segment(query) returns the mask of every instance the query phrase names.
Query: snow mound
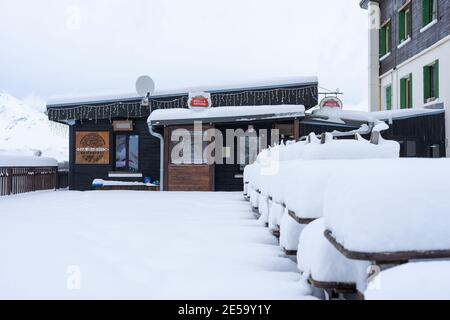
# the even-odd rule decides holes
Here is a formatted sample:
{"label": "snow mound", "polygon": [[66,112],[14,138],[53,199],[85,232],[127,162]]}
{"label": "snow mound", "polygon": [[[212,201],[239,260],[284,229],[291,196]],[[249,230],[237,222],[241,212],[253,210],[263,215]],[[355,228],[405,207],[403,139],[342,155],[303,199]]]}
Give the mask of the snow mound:
{"label": "snow mound", "polygon": [[450,300],[450,261],[434,261],[432,262],[424,262],[410,263],[381,272],[373,281],[375,285],[369,287],[365,294],[365,300]]}
{"label": "snow mound", "polygon": [[[40,105],[33,107],[0,90],[0,151],[27,156],[31,156],[36,154],[40,154],[45,157],[49,157],[54,158],[61,162],[68,161],[68,148],[67,127],[55,123],[51,125],[57,130],[53,130],[47,117],[43,111],[44,107]],[[62,132],[57,136],[56,131]]]}
{"label": "snow mound", "polygon": [[450,159],[392,159],[390,160],[362,160],[343,167],[333,175],[328,185],[325,195],[324,215],[326,219],[326,226],[333,234],[337,241],[351,251],[366,252],[384,252],[442,250],[450,250],[450,238],[448,234],[450,227],[450,217],[449,213],[450,203],[450,186],[448,182],[450,178]]}

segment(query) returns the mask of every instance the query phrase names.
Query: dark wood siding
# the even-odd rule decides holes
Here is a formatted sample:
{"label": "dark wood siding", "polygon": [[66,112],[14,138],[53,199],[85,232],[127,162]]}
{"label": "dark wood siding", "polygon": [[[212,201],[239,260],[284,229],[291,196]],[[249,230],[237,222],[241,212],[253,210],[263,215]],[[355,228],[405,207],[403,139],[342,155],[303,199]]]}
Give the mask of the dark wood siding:
{"label": "dark wood siding", "polygon": [[[97,121],[84,121],[82,124],[78,123],[70,128],[70,166],[69,185],[71,190],[78,190],[83,191],[88,190],[92,190],[92,182],[94,178],[107,179],[109,172],[114,171],[114,135],[111,122],[107,120],[101,120]],[[75,148],[74,143],[75,131],[110,131],[110,165],[76,165],[74,159]],[[136,119],[134,122],[134,133],[139,135],[139,171],[145,177],[150,177],[153,179],[159,179],[160,166],[160,143],[158,139],[150,135],[146,121],[146,119]]]}
{"label": "dark wood siding", "polygon": [[[390,123],[388,131],[383,131],[382,135],[384,139],[398,141],[401,146],[401,157],[413,157],[428,158],[433,157],[431,146],[438,147],[439,153],[439,157],[446,157],[445,112],[434,115],[412,117],[403,119],[397,119]],[[351,131],[358,128],[346,128],[336,125],[300,123],[300,128],[301,136],[305,136],[312,132],[319,134],[336,130],[343,132]],[[370,140],[370,135],[367,135],[363,137]],[[343,139],[351,139],[351,136]]]}
{"label": "dark wood siding", "polygon": [[390,124],[389,123],[390,129],[382,133],[384,138],[397,141],[401,143],[401,157],[418,157],[425,158],[432,157],[431,150],[431,146],[435,145],[439,147],[439,157],[446,157],[446,153],[445,118],[445,114],[441,113],[436,115],[403,119],[397,120]]}
{"label": "dark wood siding", "polygon": [[450,0],[438,0],[438,23],[426,31],[421,33],[422,26],[422,0],[412,0],[412,34],[411,41],[399,49],[397,47],[399,44],[399,36],[398,9],[407,2],[404,0],[380,0],[381,20],[381,24],[391,18],[392,38],[392,48],[391,55],[380,63],[380,76],[433,45],[450,34]]}

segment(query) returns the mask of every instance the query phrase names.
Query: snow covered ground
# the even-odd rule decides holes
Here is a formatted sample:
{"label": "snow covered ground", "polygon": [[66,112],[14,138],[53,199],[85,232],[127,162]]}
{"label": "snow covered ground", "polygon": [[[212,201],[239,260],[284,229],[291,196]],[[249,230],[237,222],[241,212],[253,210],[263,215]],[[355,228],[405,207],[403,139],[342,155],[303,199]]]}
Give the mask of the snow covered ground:
{"label": "snow covered ground", "polygon": [[117,191],[80,193],[64,191],[60,192],[44,192],[0,198],[0,299],[25,298],[94,299],[98,298],[115,299],[294,299],[311,298],[302,296],[296,264],[284,255],[275,238],[253,218],[248,202],[243,201],[241,193],[158,193]]}
{"label": "snow covered ground", "polygon": [[54,158],[61,162],[68,161],[68,133],[66,127],[55,123],[52,126],[45,113],[45,103],[40,101],[33,101],[33,99],[25,102],[17,99],[7,93],[0,90],[0,152],[24,156],[32,156],[37,152],[41,152],[43,157],[47,157]]}

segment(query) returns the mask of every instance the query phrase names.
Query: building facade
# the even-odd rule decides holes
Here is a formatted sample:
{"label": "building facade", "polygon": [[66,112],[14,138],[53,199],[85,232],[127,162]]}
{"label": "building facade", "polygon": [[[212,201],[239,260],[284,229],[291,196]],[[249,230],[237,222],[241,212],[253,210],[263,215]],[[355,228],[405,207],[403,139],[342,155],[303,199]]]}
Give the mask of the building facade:
{"label": "building facade", "polygon": [[[363,0],[360,4],[362,8],[368,9],[369,21],[369,81],[370,107],[371,111],[393,110],[419,108],[442,108],[446,110],[450,105],[450,1],[446,0]],[[447,140],[446,146],[448,152],[448,143],[450,123],[450,118],[446,115]]]}
{"label": "building facade", "polygon": [[[280,128],[286,140],[294,140],[299,138],[300,119],[304,118],[304,110],[318,105],[318,81],[316,77],[299,77],[295,78],[265,81],[249,84],[240,84],[229,86],[191,88],[155,93],[146,104],[141,97],[120,97],[122,96],[70,99],[53,102],[47,106],[49,120],[69,125],[69,189],[85,191],[93,189],[93,181],[97,179],[130,182],[143,182],[147,177],[153,181],[164,181],[163,189],[174,191],[241,191],[243,183],[243,165],[223,163],[211,166],[201,163],[188,166],[169,162],[169,156],[162,157],[165,164],[161,162],[161,152],[169,152],[169,135],[172,129],[182,128],[190,130],[193,125],[192,119],[177,119],[155,126],[155,131],[165,139],[163,147],[160,140],[149,132],[148,117],[157,110],[162,110],[179,112],[188,109],[189,94],[193,92],[205,92],[211,95],[212,108],[232,107],[237,116],[205,119],[205,126],[213,127],[223,132],[227,129],[244,130],[251,128],[258,131]],[[240,110],[259,106],[267,106],[270,111],[266,114],[257,116],[241,114]],[[289,112],[281,117],[273,109],[290,110],[290,106],[302,106],[301,112]],[[161,175],[161,165],[165,167]]]}

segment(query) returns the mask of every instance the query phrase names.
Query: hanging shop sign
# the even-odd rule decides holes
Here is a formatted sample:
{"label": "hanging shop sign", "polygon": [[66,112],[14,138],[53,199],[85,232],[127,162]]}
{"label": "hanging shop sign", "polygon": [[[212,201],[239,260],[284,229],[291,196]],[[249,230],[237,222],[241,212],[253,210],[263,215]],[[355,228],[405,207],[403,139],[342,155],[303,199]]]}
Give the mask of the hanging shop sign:
{"label": "hanging shop sign", "polygon": [[189,93],[189,97],[188,102],[189,108],[194,109],[207,109],[211,107],[212,105],[211,98],[211,94],[209,93],[201,92],[197,92],[195,93]]}
{"label": "hanging shop sign", "polygon": [[343,108],[343,103],[339,98],[335,97],[325,97],[320,103],[320,107],[323,108],[344,109]]}
{"label": "hanging shop sign", "polygon": [[76,132],[76,136],[75,147],[76,148],[75,163],[78,164],[104,165],[110,163],[110,145],[109,132]]}

